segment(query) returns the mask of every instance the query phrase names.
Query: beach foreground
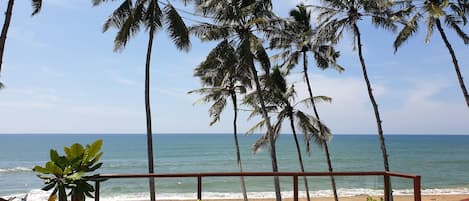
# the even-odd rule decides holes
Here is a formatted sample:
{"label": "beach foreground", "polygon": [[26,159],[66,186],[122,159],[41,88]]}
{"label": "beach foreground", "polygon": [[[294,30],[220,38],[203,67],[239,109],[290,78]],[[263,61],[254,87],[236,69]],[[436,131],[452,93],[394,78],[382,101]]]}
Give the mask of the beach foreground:
{"label": "beach foreground", "polygon": [[[422,201],[469,201],[469,194],[465,194],[463,195],[422,195]],[[361,195],[359,196],[340,197],[339,199],[341,201],[367,201],[367,196],[365,195]],[[414,199],[413,195],[397,195],[399,196],[394,196],[394,201],[414,201]],[[314,197],[310,199],[313,201],[334,201],[334,197]],[[249,200],[260,201],[275,201],[274,197],[268,199],[251,199]],[[235,201],[244,201],[241,199],[224,199],[222,200]],[[219,201],[223,199],[209,199],[205,200],[205,199],[202,201]],[[375,200],[380,201],[381,196],[372,196]],[[285,198],[282,200],[287,201],[291,201],[294,199],[292,198]],[[298,200],[302,201],[306,201],[306,198],[301,198]],[[169,200],[164,200],[167,201],[171,201]]]}

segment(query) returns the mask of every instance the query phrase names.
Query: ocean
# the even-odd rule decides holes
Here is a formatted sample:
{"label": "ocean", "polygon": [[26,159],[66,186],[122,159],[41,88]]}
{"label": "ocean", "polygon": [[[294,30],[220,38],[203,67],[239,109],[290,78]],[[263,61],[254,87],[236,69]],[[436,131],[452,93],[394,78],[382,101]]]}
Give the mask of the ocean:
{"label": "ocean", "polygon": [[[98,139],[103,139],[103,167],[96,173],[147,173],[146,136],[141,134],[20,134],[2,134],[0,138],[0,197],[31,193],[35,195],[37,200],[46,199],[48,192],[41,192],[42,182],[31,170],[35,165],[43,165],[49,158],[49,151],[52,147],[63,154],[63,147],[76,143],[88,144]],[[469,135],[386,135],[386,141],[389,157],[390,169],[397,172],[422,175],[422,194],[469,194]],[[236,172],[237,168],[233,136],[229,134],[155,134],[154,138],[155,172],[160,173]],[[334,171],[382,171],[383,165],[377,135],[335,135],[329,145]],[[139,200],[148,198],[148,179],[112,179],[101,184],[101,200]],[[196,199],[197,179],[189,178],[156,179],[157,199]],[[336,177],[339,194],[343,196],[358,195],[375,195],[382,194],[383,184],[382,177],[367,176],[369,177]],[[251,148],[259,135],[244,136],[239,134],[242,160],[244,171],[271,171],[271,164],[267,147],[254,155]],[[242,198],[239,178],[203,178],[203,198]],[[300,171],[292,135],[282,134],[277,143],[277,157],[280,171]],[[249,198],[267,198],[274,197],[273,178],[247,177],[246,181]],[[304,162],[306,171],[327,171],[324,152],[315,144],[310,154],[306,154],[302,140]],[[332,196],[329,177],[308,177],[310,191],[313,196]],[[412,180],[392,178],[393,194],[412,194]],[[281,178],[282,192],[286,197],[292,197],[291,178]],[[299,183],[300,195],[305,194],[301,179]]]}

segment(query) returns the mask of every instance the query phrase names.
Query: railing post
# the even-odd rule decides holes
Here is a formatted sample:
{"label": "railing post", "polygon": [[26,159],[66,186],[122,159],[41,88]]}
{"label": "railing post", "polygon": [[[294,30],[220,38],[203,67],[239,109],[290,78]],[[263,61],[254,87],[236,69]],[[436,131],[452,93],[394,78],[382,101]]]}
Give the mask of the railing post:
{"label": "railing post", "polygon": [[293,177],[293,189],[294,197],[294,201],[298,201],[298,176],[296,175],[294,176]]}
{"label": "railing post", "polygon": [[387,173],[386,171],[384,174],[384,201],[391,201],[390,195],[391,191],[390,186],[390,177]]}
{"label": "railing post", "polygon": [[100,199],[100,181],[96,180],[95,183],[95,196],[94,194],[95,198],[95,201],[99,201]]}
{"label": "railing post", "polygon": [[197,184],[198,182],[197,186],[198,184],[197,197],[198,201],[201,201],[202,199],[202,178],[199,174],[199,176],[197,176]]}
{"label": "railing post", "polygon": [[421,201],[421,176],[416,176],[414,179],[414,201]]}

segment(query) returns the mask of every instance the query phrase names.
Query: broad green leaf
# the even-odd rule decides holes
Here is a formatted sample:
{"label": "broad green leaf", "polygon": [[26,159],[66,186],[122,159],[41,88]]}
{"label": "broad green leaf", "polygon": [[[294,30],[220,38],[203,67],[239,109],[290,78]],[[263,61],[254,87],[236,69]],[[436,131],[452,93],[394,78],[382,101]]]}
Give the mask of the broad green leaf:
{"label": "broad green leaf", "polygon": [[71,166],[67,166],[67,168],[66,166],[63,172],[64,175],[67,175],[73,172],[73,168],[72,170]]}
{"label": "broad green leaf", "polygon": [[84,149],[82,145],[77,143],[75,144],[74,144],[70,147],[70,151],[71,157],[72,158],[80,157],[84,152]]}
{"label": "broad green leaf", "polygon": [[82,159],[86,162],[90,162],[95,156],[98,153],[102,146],[103,142],[102,140],[96,140],[96,141],[91,144],[92,145],[87,145],[84,154],[84,158]]}
{"label": "broad green leaf", "polygon": [[35,166],[33,169],[33,171],[45,174],[51,174],[52,172],[52,171],[46,168],[39,166]]}
{"label": "broad green leaf", "polygon": [[65,179],[69,179],[74,181],[82,179],[82,178],[84,174],[84,172],[77,172],[73,174],[65,177],[67,178]]}
{"label": "broad green leaf", "polygon": [[56,162],[54,163],[58,163],[59,161],[59,157],[60,157],[56,150],[52,149],[50,151],[50,157],[51,161]]}
{"label": "broad green leaf", "polygon": [[57,176],[62,175],[63,175],[63,170],[54,163],[55,162],[50,161],[46,163],[46,169],[50,171],[55,175]]}

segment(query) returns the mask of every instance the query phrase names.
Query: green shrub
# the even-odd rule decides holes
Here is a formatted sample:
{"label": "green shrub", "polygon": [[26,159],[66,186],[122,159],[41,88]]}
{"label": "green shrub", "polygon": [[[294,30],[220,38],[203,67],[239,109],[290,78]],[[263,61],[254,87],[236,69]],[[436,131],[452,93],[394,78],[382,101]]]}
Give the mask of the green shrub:
{"label": "green shrub", "polygon": [[[44,167],[36,166],[32,170],[38,173],[38,177],[44,180],[45,186],[41,189],[46,191],[54,189],[49,197],[48,201],[54,201],[58,198],[59,201],[67,201],[67,197],[70,196],[71,201],[84,201],[86,196],[93,197],[94,187],[87,182],[87,180],[96,175],[86,175],[86,174],[94,171],[101,167],[103,163],[97,163],[103,154],[100,150],[102,146],[102,140],[98,140],[89,145],[83,146],[79,144],[74,144],[69,147],[64,147],[65,156],[60,156],[56,150],[52,149],[50,151],[50,161],[47,162]],[[70,193],[67,195],[67,190]]]}

